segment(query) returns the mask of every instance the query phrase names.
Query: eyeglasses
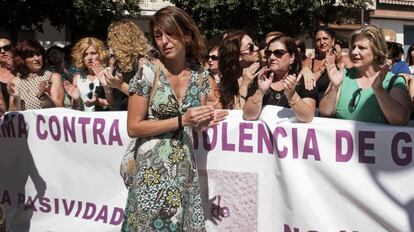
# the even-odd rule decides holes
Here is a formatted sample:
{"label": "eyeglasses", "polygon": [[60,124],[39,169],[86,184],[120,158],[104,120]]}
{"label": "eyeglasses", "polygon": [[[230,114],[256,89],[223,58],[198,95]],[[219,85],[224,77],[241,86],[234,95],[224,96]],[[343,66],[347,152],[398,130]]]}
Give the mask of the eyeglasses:
{"label": "eyeglasses", "polygon": [[93,91],[95,86],[93,82],[89,84],[89,87],[90,91],[87,95],[88,98],[91,99],[92,99],[94,92]]}
{"label": "eyeglasses", "polygon": [[266,58],[270,58],[272,54],[277,58],[281,58],[282,57],[287,53],[288,53],[288,51],[281,49],[277,49],[272,51],[270,50],[266,50],[265,53]]}
{"label": "eyeglasses", "polygon": [[361,97],[361,94],[362,88],[359,88],[357,89],[353,92],[352,97],[350,101],[348,106],[348,110],[352,113],[355,111],[356,107],[358,104]]}
{"label": "eyeglasses", "polygon": [[252,52],[256,51],[256,49],[258,46],[257,42],[255,41],[250,42],[247,46],[247,48],[240,50],[241,52],[246,51],[247,51],[248,49],[249,53],[254,53]]}
{"label": "eyeglasses", "polygon": [[0,52],[3,48],[5,52],[11,51],[13,49],[13,45],[11,44],[7,44],[9,45],[5,45],[0,47]]}
{"label": "eyeglasses", "polygon": [[216,55],[214,55],[208,56],[210,55],[206,56],[206,59],[209,60],[211,59],[213,61],[218,61],[220,57]]}

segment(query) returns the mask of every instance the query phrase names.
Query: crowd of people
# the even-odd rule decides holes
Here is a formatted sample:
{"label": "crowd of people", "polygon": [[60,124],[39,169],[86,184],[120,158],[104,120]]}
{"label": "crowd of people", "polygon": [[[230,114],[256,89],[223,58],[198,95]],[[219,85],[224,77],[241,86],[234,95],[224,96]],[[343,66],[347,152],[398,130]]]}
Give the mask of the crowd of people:
{"label": "crowd of people", "polygon": [[80,40],[68,50],[53,46],[46,51],[37,40],[23,40],[15,46],[6,38],[0,39],[0,112],[57,107],[64,107],[85,111],[128,110],[127,131],[130,136],[137,138],[136,170],[130,187],[122,231],[133,231],[162,230],[166,228],[170,231],[205,231],[198,178],[191,141],[191,128],[201,128],[219,124],[228,114],[224,110],[242,109],[244,120],[257,120],[265,104],[291,108],[299,122],[311,122],[315,115],[319,116],[396,125],[405,125],[409,120],[414,103],[414,82],[411,78],[414,70],[414,44],[408,49],[407,62],[402,61],[403,48],[395,43],[387,43],[380,27],[367,25],[352,33],[349,41],[348,54],[343,54],[341,46],[337,43],[334,31],[325,26],[318,27],[314,34],[315,57],[306,57],[304,42],[277,31],[269,32],[263,41],[257,44],[247,32],[240,30],[227,30],[219,44],[208,49],[202,35],[191,17],[183,10],[171,6],[159,10],[149,22],[150,44],[139,27],[129,20],[114,21],[108,28],[107,43],[94,37],[87,37]]}

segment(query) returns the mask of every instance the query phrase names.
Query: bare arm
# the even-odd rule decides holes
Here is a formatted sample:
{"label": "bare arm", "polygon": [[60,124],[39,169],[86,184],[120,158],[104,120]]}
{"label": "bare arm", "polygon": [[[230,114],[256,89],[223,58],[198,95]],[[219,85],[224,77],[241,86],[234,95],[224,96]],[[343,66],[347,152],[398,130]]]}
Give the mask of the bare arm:
{"label": "bare arm", "polygon": [[398,88],[392,88],[389,93],[383,87],[378,89],[374,90],[378,102],[381,109],[388,121],[392,125],[403,125],[407,123],[409,119],[411,110],[411,106],[407,92],[402,90]]}
{"label": "bare arm", "polygon": [[[178,117],[175,117],[163,120],[146,120],[148,109],[148,99],[142,96],[134,94],[129,97],[128,107],[127,126],[128,135],[131,137],[135,137],[140,138],[154,136],[162,134],[179,128],[178,121]],[[190,108],[182,117],[182,122],[183,126],[197,126],[203,124],[207,121],[211,121],[214,116],[214,108],[211,106],[198,106],[200,107]]]}
{"label": "bare arm", "polygon": [[319,104],[319,107],[321,116],[328,117],[332,117],[334,116],[336,111],[336,107],[339,91],[339,87],[330,84],[327,91],[321,100]]}
{"label": "bare arm", "polygon": [[259,89],[257,89],[254,95],[248,98],[243,108],[243,118],[246,120],[256,120],[260,115],[262,109],[263,95],[264,95],[262,91]]}
{"label": "bare arm", "polygon": [[52,79],[51,94],[50,99],[52,100],[54,107],[61,107],[63,106],[64,94],[64,89],[63,87],[61,75],[57,73],[53,73],[52,75]]}

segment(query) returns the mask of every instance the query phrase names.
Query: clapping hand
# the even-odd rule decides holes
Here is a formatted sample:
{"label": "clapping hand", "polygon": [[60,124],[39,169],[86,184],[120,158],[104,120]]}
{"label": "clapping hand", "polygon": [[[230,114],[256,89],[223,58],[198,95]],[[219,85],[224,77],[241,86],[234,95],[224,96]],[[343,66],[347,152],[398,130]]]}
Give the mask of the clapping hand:
{"label": "clapping hand", "polygon": [[329,51],[326,56],[326,62],[325,64],[330,81],[333,86],[338,87],[340,86],[343,80],[344,76],[344,65],[342,62],[341,65],[340,70],[337,70],[336,63],[336,55],[330,51]]}
{"label": "clapping hand", "polygon": [[79,88],[75,85],[73,85],[68,81],[65,80],[63,83],[64,88],[68,95],[74,100],[78,100],[80,97],[80,92]]}
{"label": "clapping hand", "polygon": [[109,71],[111,70],[106,70],[102,73],[104,73],[105,80],[108,86],[112,88],[121,89],[121,88],[123,81],[123,77],[122,73],[118,72],[116,72],[115,76]]}
{"label": "clapping hand", "polygon": [[388,64],[384,64],[386,65],[383,65],[377,75],[377,76],[371,86],[374,91],[374,92],[378,90],[383,88],[383,86],[382,84],[386,76],[389,71],[390,67]]}
{"label": "clapping hand", "polygon": [[7,85],[7,89],[10,96],[16,97],[20,97],[20,79],[18,78],[15,79],[10,81]]}
{"label": "clapping hand", "polygon": [[[273,81],[274,75],[274,74],[268,67],[264,67],[259,71],[258,78],[258,87],[262,93],[263,94],[267,93],[266,92],[270,87]],[[270,76],[269,74],[270,71]]]}
{"label": "clapping hand", "polygon": [[295,92],[297,86],[299,82],[302,77],[303,76],[299,74],[297,77],[294,73],[293,75],[288,75],[283,81],[284,89],[284,93],[286,96],[289,101],[293,96]]}

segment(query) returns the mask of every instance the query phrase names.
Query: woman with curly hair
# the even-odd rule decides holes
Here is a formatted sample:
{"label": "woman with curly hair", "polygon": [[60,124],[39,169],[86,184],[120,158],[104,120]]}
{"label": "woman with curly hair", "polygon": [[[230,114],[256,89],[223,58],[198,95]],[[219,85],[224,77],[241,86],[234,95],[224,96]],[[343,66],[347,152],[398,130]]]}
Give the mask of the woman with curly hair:
{"label": "woman with curly hair", "polygon": [[104,72],[108,85],[112,88],[113,100],[111,110],[120,110],[124,111],[127,110],[128,104],[128,94],[129,82],[139,69],[139,64],[140,58],[142,58],[148,53],[148,42],[143,32],[136,24],[129,20],[120,20],[122,21],[112,22],[108,29],[108,45],[113,55],[112,59],[113,70],[109,69]]}
{"label": "woman with curly hair", "polygon": [[36,109],[55,107],[61,107],[63,104],[64,91],[62,85],[61,75],[55,72],[46,71],[44,63],[45,51],[38,41],[34,40],[24,40],[17,45],[14,52],[14,60],[15,70],[18,78],[15,78],[13,82],[8,84],[8,91],[10,95],[10,102],[9,111],[17,110]]}
{"label": "woman with curly hair", "polygon": [[76,109],[80,109],[87,112],[97,111],[101,111],[107,108],[109,105],[112,95],[110,88],[108,87],[104,76],[102,67],[106,64],[108,53],[102,41],[93,37],[86,37],[77,42],[72,49],[72,56],[74,64],[81,71],[73,77],[73,83],[66,81],[64,81],[64,85],[66,92],[73,98],[72,107]]}
{"label": "woman with curly hair", "polygon": [[255,74],[259,67],[259,55],[257,46],[246,32],[239,30],[233,30],[227,34],[227,36],[220,42],[219,51],[220,56],[219,61],[219,70],[221,74],[220,91],[221,94],[220,99],[221,106],[225,109],[242,109],[247,98],[247,91],[252,81],[256,75]]}

